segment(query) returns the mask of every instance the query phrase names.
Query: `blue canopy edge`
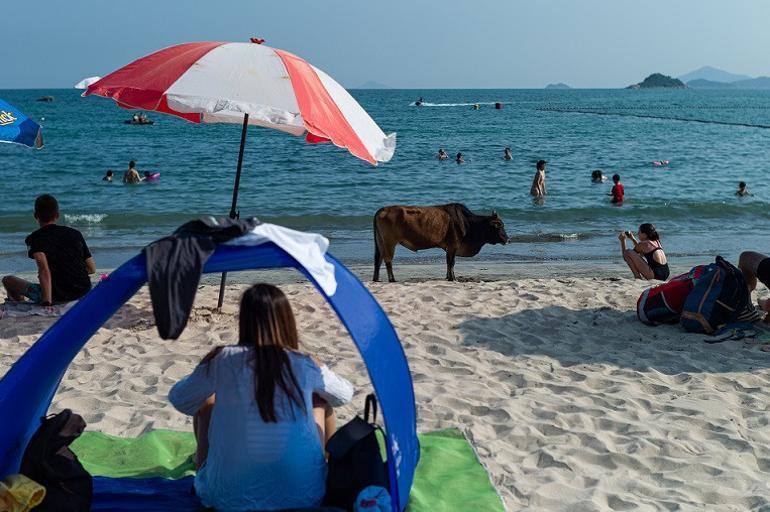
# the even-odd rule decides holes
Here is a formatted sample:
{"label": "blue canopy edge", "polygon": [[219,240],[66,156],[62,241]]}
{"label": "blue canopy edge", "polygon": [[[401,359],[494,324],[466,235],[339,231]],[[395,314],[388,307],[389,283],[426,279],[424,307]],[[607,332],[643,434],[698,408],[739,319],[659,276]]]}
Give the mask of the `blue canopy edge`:
{"label": "blue canopy edge", "polygon": [[[383,414],[393,506],[394,511],[405,510],[419,457],[414,394],[408,362],[395,330],[384,311],[367,289],[344,265],[327,253],[326,258],[335,268],[337,290],[333,296],[326,295],[313,278],[295,259],[272,242],[256,246],[240,246],[220,245],[204,267],[204,273],[215,273],[254,269],[295,268],[311,281],[328,302],[350,334],[364,361]],[[147,282],[145,258],[140,254],[126,262],[83,298],[54,324],[25,352],[0,381],[0,410],[11,413],[0,424],[0,479],[18,472],[24,448],[39,424],[39,418],[45,415],[67,367],[92,335]]]}

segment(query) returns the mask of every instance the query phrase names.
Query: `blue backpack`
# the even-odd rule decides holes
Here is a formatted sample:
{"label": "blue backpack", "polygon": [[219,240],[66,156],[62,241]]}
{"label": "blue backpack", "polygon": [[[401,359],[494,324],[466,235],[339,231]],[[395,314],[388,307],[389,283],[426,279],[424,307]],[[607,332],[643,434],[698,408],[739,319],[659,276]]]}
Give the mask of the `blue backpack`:
{"label": "blue backpack", "polygon": [[700,276],[695,281],[693,289],[686,298],[680,320],[680,324],[687,332],[712,334],[727,325],[736,322],[740,313],[748,306],[750,299],[748,287],[741,271],[718,255],[715,263],[708,265]]}

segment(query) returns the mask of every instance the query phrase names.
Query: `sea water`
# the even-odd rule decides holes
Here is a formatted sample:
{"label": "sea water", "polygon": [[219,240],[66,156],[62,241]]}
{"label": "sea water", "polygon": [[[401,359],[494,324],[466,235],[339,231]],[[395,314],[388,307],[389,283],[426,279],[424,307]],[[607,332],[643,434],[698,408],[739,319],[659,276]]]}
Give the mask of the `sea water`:
{"label": "sea water", "polygon": [[[379,207],[394,204],[427,205],[461,201],[477,213],[499,212],[513,243],[486,247],[476,259],[490,262],[573,262],[588,266],[618,259],[617,233],[651,221],[661,233],[664,246],[673,261],[709,262],[718,253],[734,259],[743,248],[770,252],[770,183],[770,128],[770,91],[636,90],[359,90],[351,92],[386,133],[398,132],[397,147],[393,161],[374,167],[329,144],[314,145],[286,134],[255,127],[249,128],[238,206],[241,216],[251,215],[293,228],[321,233],[331,239],[331,252],[349,264],[372,261],[372,216]],[[146,244],[169,233],[184,222],[203,214],[226,215],[229,211],[241,129],[240,125],[197,125],[162,114],[148,113],[155,125],[139,126],[124,124],[133,112],[119,109],[113,101],[97,97],[81,98],[75,90],[4,90],[0,96],[42,124],[45,146],[41,151],[0,143],[0,273],[34,271],[34,263],[26,257],[24,237],[36,227],[32,214],[34,197],[47,192],[59,198],[64,223],[83,231],[100,268],[114,268]],[[592,184],[589,175],[596,168],[608,175],[620,173],[627,197],[622,207],[609,204],[611,182]],[[547,197],[543,204],[532,203],[529,193],[535,162],[547,159]],[[140,171],[161,172],[159,182],[129,186],[119,180],[132,158]],[[443,261],[443,253],[435,249],[414,255],[400,247],[398,260]],[[465,154],[465,165],[435,159],[438,148]],[[753,196],[741,199],[734,195],[739,181],[746,181]],[[115,183],[101,182],[106,169],[115,171]],[[57,97],[53,104],[34,101],[43,94]],[[513,160],[502,160],[503,148],[511,147]],[[667,167],[653,167],[652,160],[670,160]],[[419,96],[431,105],[413,106]]]}

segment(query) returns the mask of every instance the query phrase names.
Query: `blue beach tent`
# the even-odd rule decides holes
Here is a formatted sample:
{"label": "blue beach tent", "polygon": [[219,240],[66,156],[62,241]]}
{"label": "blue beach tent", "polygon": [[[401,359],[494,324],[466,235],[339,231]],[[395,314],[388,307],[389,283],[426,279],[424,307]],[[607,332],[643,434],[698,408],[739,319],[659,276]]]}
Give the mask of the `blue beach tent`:
{"label": "blue beach tent", "polygon": [[42,148],[43,143],[41,127],[34,121],[17,109],[4,101],[0,98],[0,142],[21,144],[31,147]]}
{"label": "blue beach tent", "polygon": [[[337,289],[333,295],[326,295],[308,271],[287,253],[272,242],[255,246],[220,245],[204,267],[205,273],[217,273],[252,269],[295,268],[312,282],[329,303],[349,332],[365,363],[383,414],[393,512],[405,511],[419,456],[419,448],[416,430],[416,412],[411,376],[405,355],[394,328],[378,303],[358,279],[336,259],[327,254],[325,259],[334,266]],[[0,381],[0,409],[4,416],[0,422],[0,480],[18,472],[23,451],[39,423],[39,418],[45,415],[68,366],[92,335],[147,282],[146,262],[142,253],[123,264],[66,313],[27,350]],[[125,488],[129,493],[132,485],[127,480]]]}

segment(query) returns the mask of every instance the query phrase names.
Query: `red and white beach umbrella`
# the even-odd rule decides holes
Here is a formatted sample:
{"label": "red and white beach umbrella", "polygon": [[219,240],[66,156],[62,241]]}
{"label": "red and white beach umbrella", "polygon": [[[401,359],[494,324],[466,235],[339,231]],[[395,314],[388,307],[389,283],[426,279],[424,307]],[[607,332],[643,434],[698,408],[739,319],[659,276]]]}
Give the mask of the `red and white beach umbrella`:
{"label": "red and white beach umbrella", "polygon": [[309,142],[328,141],[373,164],[390,161],[395,149],[395,134],[386,135],[347,91],[327,74],[291,53],[264,45],[256,39],[251,43],[204,42],[181,44],[164,49],[134,61],[90,85],[82,96],[95,95],[113,98],[121,107],[167,113],[198,123],[242,123],[248,114],[248,124],[277,129],[295,135],[307,134]]}
{"label": "red and white beach umbrella", "polygon": [[[386,135],[347,91],[324,72],[291,53],[264,45],[260,39],[252,39],[251,43],[203,42],[181,44],[164,49],[139,59],[89,85],[83,96],[95,95],[112,98],[122,107],[166,113],[197,123],[242,123],[241,143],[229,217],[237,217],[237,200],[244,148],[248,125],[272,128],[297,136],[305,134],[309,143],[330,142],[349,151],[353,155],[374,165],[391,160],[395,150],[396,134]],[[223,274],[219,302],[221,308],[225,279]]]}

